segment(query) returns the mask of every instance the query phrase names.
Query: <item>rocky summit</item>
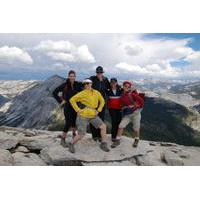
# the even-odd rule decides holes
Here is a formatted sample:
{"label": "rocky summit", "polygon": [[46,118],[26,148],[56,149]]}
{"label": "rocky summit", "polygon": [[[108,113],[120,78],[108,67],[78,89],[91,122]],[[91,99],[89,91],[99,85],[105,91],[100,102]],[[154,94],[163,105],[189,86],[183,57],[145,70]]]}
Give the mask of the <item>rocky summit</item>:
{"label": "rocky summit", "polygon": [[[107,153],[102,151],[99,147],[99,143],[93,141],[90,134],[86,134],[83,140],[81,141],[75,146],[76,150],[75,154],[70,153],[67,148],[63,148],[60,144],[60,140],[57,136],[62,132],[56,132],[43,130],[19,128],[8,127],[6,126],[0,126],[0,166],[44,166],[48,165],[63,166],[110,166],[114,165],[119,166],[169,166],[200,165],[200,148],[198,147],[178,145],[174,143],[159,142],[143,141],[145,140],[140,141],[138,148],[133,148],[132,145],[133,140],[125,136],[122,139],[121,145]],[[66,140],[70,142],[71,136],[70,132]],[[111,144],[110,137],[108,137],[108,143]]]}

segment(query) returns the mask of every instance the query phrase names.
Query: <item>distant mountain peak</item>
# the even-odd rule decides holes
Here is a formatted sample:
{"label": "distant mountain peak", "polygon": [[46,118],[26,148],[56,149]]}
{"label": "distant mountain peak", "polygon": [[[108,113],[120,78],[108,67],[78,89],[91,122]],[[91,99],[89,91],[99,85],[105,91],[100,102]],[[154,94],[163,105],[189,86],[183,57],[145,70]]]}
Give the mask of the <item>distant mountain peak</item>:
{"label": "distant mountain peak", "polygon": [[49,81],[60,80],[64,80],[66,79],[56,74],[52,76],[51,76],[47,79],[45,80],[47,81],[51,80]]}

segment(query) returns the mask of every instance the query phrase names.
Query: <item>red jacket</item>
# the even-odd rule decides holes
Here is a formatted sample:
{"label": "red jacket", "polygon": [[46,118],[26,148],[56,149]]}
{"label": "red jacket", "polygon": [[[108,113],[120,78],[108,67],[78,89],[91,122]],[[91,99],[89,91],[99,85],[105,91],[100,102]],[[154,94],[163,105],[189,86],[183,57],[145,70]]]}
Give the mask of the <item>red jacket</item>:
{"label": "red jacket", "polygon": [[116,109],[120,110],[121,108],[120,97],[122,93],[122,91],[120,87],[117,87],[116,93],[114,95],[114,92],[112,90],[108,90],[107,93],[108,99],[107,103],[108,109]]}
{"label": "red jacket", "polygon": [[132,108],[134,112],[136,110],[139,108],[143,108],[144,106],[144,102],[143,98],[141,98],[139,94],[135,92],[126,92],[128,93],[123,93],[121,96],[120,101],[122,108],[127,106],[136,105]]}

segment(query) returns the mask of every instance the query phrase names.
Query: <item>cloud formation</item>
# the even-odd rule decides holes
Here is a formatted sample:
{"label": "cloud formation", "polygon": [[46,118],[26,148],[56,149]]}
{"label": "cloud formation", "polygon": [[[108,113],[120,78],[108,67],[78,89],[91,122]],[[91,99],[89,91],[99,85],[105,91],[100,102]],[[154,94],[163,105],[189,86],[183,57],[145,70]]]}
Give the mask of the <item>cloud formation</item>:
{"label": "cloud formation", "polygon": [[2,61],[4,63],[9,63],[16,62],[16,61],[24,63],[29,65],[33,63],[33,60],[31,56],[24,50],[17,47],[2,46],[1,48],[0,46],[0,61]]}
{"label": "cloud formation", "polygon": [[[119,62],[114,66],[122,72],[144,77],[167,78],[197,78],[200,73],[200,52],[194,50],[187,45],[191,42],[191,39],[171,39],[167,38],[157,39],[148,38],[144,39],[143,37],[137,36],[127,40],[123,38],[119,45],[119,50],[120,48],[122,53],[124,49],[124,54],[121,55],[122,62]],[[188,63],[184,66],[181,65],[178,67],[173,66],[172,62],[186,62]]]}
{"label": "cloud formation", "polygon": [[80,62],[87,63],[93,63],[95,62],[95,58],[89,50],[88,46],[86,45],[77,46],[72,43],[68,41],[63,40],[57,41],[48,40],[44,41],[41,41],[34,49],[39,51],[42,52],[48,56],[53,60],[60,61],[69,62],[73,62],[82,63]]}

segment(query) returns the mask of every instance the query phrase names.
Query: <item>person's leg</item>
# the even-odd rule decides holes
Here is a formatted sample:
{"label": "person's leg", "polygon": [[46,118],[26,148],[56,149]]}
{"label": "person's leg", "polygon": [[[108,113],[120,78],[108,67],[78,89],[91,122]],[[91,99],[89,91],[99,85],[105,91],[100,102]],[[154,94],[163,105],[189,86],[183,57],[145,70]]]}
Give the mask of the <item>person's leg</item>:
{"label": "person's leg", "polygon": [[111,120],[111,137],[113,141],[116,137],[117,132],[115,124],[116,124],[115,110],[113,109],[109,109],[109,112]]}
{"label": "person's leg", "polygon": [[98,133],[98,131],[91,123],[90,125],[90,129],[92,136],[93,140],[96,141],[98,140],[98,135],[97,137]]}
{"label": "person's leg", "polygon": [[107,139],[106,141],[107,137],[106,135],[107,135],[106,129],[106,125],[104,122],[103,124],[99,126],[101,136],[102,142],[107,142]]}
{"label": "person's leg", "polygon": [[117,134],[116,140],[112,143],[111,148],[114,148],[118,146],[119,144],[120,146],[121,135],[122,137],[124,129],[130,122],[130,117],[128,116],[124,116],[126,117],[122,118],[121,122],[120,122]]}
{"label": "person's leg", "polygon": [[106,125],[97,115],[96,117],[90,120],[90,122],[97,130],[97,127],[100,131],[101,137],[101,143],[100,147],[103,151],[108,152],[110,151],[108,147],[107,146],[107,138]]}
{"label": "person's leg", "polygon": [[[92,136],[95,141],[99,140],[100,141],[101,140],[101,136],[100,129],[96,128],[92,125],[90,123],[90,129],[92,133]],[[105,115],[105,105],[104,108],[103,107],[102,112],[99,113],[98,116],[102,121],[104,121]]]}
{"label": "person's leg", "polygon": [[88,120],[85,118],[78,116],[77,119],[77,128],[78,134],[74,137],[73,137],[71,142],[69,144],[69,150],[71,153],[75,153],[75,151],[74,144],[75,144],[84,137],[84,136],[86,132]]}
{"label": "person's leg", "polygon": [[135,140],[133,144],[133,147],[137,147],[139,142],[140,136],[140,129],[141,113],[137,111],[136,111],[133,116],[133,121],[132,119],[133,123],[133,138],[135,138]]}
{"label": "person's leg", "polygon": [[71,113],[73,113],[72,116],[72,121],[71,125],[72,127],[71,126],[72,132],[73,137],[77,136],[76,135],[76,122],[77,114],[74,110],[74,112]]}
{"label": "person's leg", "polygon": [[[114,110],[115,116],[114,120],[115,119],[113,130],[113,139],[116,139],[118,131],[119,125],[121,121],[121,114],[120,110]],[[121,135],[123,134],[123,130],[120,131],[122,132]]]}
{"label": "person's leg", "polygon": [[71,125],[71,120],[69,116],[70,114],[69,112],[68,114],[67,107],[64,107],[64,111],[65,123],[62,135],[58,136],[61,138],[61,142],[60,143],[63,147],[67,147],[67,145],[65,141],[65,140],[67,136],[67,134],[69,130]]}

